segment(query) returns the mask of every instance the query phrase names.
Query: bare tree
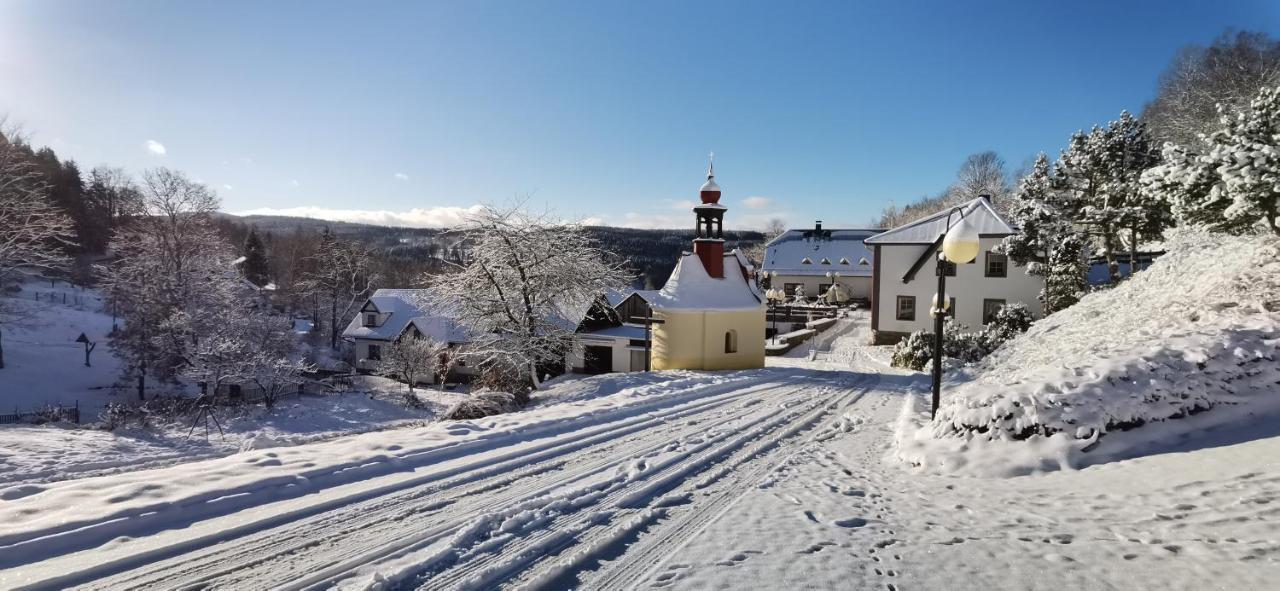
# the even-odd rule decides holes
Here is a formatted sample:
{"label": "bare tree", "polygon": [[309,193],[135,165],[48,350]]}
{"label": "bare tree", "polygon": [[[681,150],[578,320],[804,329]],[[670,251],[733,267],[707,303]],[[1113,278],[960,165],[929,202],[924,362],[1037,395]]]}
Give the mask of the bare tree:
{"label": "bare tree", "polygon": [[435,374],[443,380],[443,374],[448,372],[449,345],[427,337],[405,334],[384,350],[377,366],[380,374],[402,380],[407,384],[406,405],[412,405],[416,400],[413,395],[414,388],[418,382]]}
{"label": "bare tree", "polygon": [[1166,71],[1161,76],[1156,98],[1146,105],[1142,117],[1148,125],[1157,144],[1170,142],[1195,150],[1205,150],[1209,146],[1202,140],[1220,127],[1217,105],[1221,104],[1230,112],[1246,107],[1263,87],[1280,86],[1280,43],[1259,32],[1227,32],[1208,47],[1194,46],[1183,48]]}
{"label": "bare tree", "polygon": [[876,225],[882,228],[892,228],[947,209],[972,200],[982,195],[988,195],[996,209],[1002,210],[1007,197],[1012,190],[1003,160],[992,150],[969,155],[958,170],[956,181],[949,187],[937,196],[925,196],[914,202],[901,207],[891,204],[883,211]]}
{"label": "bare tree", "polygon": [[468,231],[472,238],[468,264],[458,265],[455,273],[427,276],[424,305],[448,311],[472,336],[467,358],[478,359],[483,372],[500,373],[516,368],[524,372],[532,388],[539,386],[538,366],[564,364],[566,354],[576,345],[578,323],[590,308],[609,289],[621,289],[633,278],[624,269],[624,263],[597,245],[581,224],[559,222],[548,214],[531,214],[517,205],[506,208],[487,207],[469,219]]}
{"label": "bare tree", "polygon": [[378,276],[372,268],[373,255],[368,247],[358,243],[338,239],[326,230],[322,236],[319,247],[310,261],[310,268],[303,279],[304,289],[326,305],[329,312],[328,323],[331,349],[336,349],[340,327],[352,317],[358,307],[372,291]]}
{"label": "bare tree", "polygon": [[[71,260],[65,250],[74,246],[74,227],[70,218],[50,202],[46,182],[38,167],[31,159],[19,132],[8,126],[0,118],[0,286],[14,274],[67,269]],[[4,368],[2,333],[0,330],[0,369]],[[0,321],[4,321],[3,310],[0,310]]]}
{"label": "bare tree", "polygon": [[766,253],[766,248],[767,244],[788,230],[787,225],[783,219],[775,217],[768,220],[763,231],[763,240],[758,244],[744,249],[743,253],[750,260],[758,264],[763,264]]}

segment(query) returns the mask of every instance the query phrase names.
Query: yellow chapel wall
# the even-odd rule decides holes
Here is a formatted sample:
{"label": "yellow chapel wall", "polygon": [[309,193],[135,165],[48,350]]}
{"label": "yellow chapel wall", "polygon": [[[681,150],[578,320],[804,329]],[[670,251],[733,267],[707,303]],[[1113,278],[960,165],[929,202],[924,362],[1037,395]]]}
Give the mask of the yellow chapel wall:
{"label": "yellow chapel wall", "polygon": [[[655,325],[653,332],[653,366],[655,370],[672,369],[719,370],[760,368],[764,366],[765,352],[765,311],[763,307],[755,310],[725,311],[669,311],[655,310],[655,315],[664,320],[664,324]],[[725,353],[725,333],[731,330],[737,332],[737,352]]]}

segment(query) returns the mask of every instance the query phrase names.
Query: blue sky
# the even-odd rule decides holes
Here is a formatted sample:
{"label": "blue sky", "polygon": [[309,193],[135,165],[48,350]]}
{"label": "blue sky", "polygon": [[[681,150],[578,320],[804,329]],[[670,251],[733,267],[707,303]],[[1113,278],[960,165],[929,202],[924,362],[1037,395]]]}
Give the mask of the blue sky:
{"label": "blue sky", "polygon": [[1122,109],[1140,111],[1178,47],[1207,43],[1230,26],[1280,34],[1280,3],[1270,2],[544,2],[239,2],[0,0],[0,113],[23,126],[34,141],[90,167],[104,162],[136,171],[159,164],[181,169],[217,189],[227,212],[269,208],[342,218],[447,223],[463,208],[524,197],[563,216],[621,225],[686,227],[711,149],[730,212],[725,227],[756,227],[775,215],[795,224],[864,225],[888,202],[904,203],[946,187],[966,154],[996,149],[1014,169],[1040,150],[1056,153],[1072,131],[1114,118]]}

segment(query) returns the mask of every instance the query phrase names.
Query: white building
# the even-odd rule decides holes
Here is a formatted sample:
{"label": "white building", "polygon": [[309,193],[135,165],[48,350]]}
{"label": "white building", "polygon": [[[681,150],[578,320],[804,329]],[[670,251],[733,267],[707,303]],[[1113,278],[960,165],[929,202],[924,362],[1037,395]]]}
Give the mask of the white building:
{"label": "white building", "polygon": [[[878,344],[893,343],[917,330],[933,331],[933,320],[928,313],[937,290],[936,258],[950,210],[923,218],[866,239],[865,243],[873,249],[874,269],[872,281],[872,327],[874,342]],[[968,219],[977,226],[980,238],[980,252],[972,263],[947,266],[946,291],[951,299],[951,313],[956,320],[972,329],[980,329],[1002,305],[1021,301],[1037,317],[1043,313],[1038,297],[1044,283],[1041,278],[1027,275],[1024,268],[1014,264],[1005,256],[991,251],[1005,238],[1018,230],[997,214],[987,199],[981,197],[959,207]],[[959,220],[958,214],[952,214],[951,224]]]}
{"label": "white building", "polygon": [[[461,348],[470,340],[466,330],[441,311],[426,310],[420,299],[426,290],[414,289],[378,289],[368,299],[343,332],[343,339],[354,344],[357,369],[363,371],[376,371],[386,348],[406,334],[416,337],[426,337],[454,348]],[[466,381],[475,375],[474,368],[468,367],[465,360],[459,360],[454,364],[453,372],[447,379]],[[424,381],[434,381],[437,376],[427,376]]]}
{"label": "white building", "polygon": [[823,295],[835,283],[840,284],[850,299],[870,301],[873,287],[874,252],[864,244],[864,240],[881,232],[877,229],[823,229],[819,220],[813,229],[802,230],[794,229],[781,234],[766,245],[762,270],[768,275],[771,288],[782,288],[789,296],[795,294],[798,287],[802,287],[805,295],[811,298]]}

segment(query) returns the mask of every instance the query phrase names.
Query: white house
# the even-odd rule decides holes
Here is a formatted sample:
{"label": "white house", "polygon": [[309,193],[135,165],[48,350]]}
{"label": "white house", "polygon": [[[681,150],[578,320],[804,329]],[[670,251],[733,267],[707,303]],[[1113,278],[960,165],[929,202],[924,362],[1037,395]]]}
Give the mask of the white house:
{"label": "white house", "polygon": [[[468,332],[442,311],[425,309],[421,299],[426,290],[414,289],[378,289],[372,294],[342,333],[343,338],[354,344],[357,369],[363,371],[376,371],[386,347],[408,333],[416,337],[427,337],[455,348],[463,347],[469,340]],[[475,375],[475,369],[467,365],[465,360],[459,360],[454,364],[453,373],[447,378],[466,381]],[[426,381],[434,381],[435,376],[428,376]]]}
{"label": "white house", "polygon": [[769,278],[771,288],[783,288],[788,295],[795,295],[797,287],[802,287],[804,295],[811,297],[823,295],[835,283],[840,284],[850,299],[871,300],[874,259],[874,252],[864,244],[864,240],[880,233],[880,229],[824,229],[820,220],[813,229],[789,230],[770,241],[766,246],[762,269]]}
{"label": "white house", "polygon": [[[923,218],[865,239],[865,243],[872,248],[874,259],[872,286],[872,327],[874,343],[892,344],[916,330],[934,330],[929,310],[937,290],[936,258],[950,210]],[[1003,305],[1016,302],[1024,303],[1035,316],[1042,315],[1042,305],[1037,298],[1044,284],[1041,278],[1027,275],[1024,268],[1014,264],[1004,255],[992,251],[1004,238],[1019,231],[999,215],[984,196],[960,206],[965,216],[979,229],[980,251],[974,262],[947,266],[946,290],[951,300],[951,313],[956,320],[972,329],[979,329]],[[958,221],[959,215],[953,213],[951,223]]]}

